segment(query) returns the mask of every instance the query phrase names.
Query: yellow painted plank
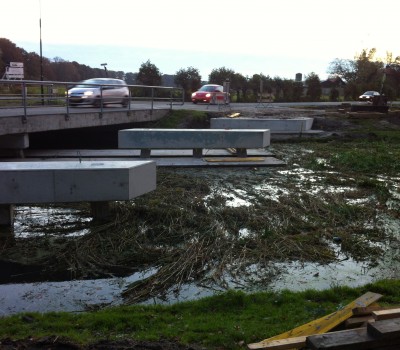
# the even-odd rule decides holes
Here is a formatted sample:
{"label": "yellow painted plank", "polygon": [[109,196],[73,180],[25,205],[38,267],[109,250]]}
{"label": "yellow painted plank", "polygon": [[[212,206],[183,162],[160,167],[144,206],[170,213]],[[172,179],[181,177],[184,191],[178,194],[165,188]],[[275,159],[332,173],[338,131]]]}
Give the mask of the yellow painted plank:
{"label": "yellow painted plank", "polygon": [[330,330],[352,316],[352,310],[356,307],[365,307],[379,300],[383,295],[371,292],[368,292],[350,303],[343,308],[330,314],[288,331],[270,338],[261,341],[261,342],[250,344],[247,346],[251,349],[262,349],[266,347],[270,341],[274,340],[283,339],[294,337],[306,336],[316,334],[321,334]]}
{"label": "yellow painted plank", "polygon": [[240,113],[234,113],[232,114],[227,116],[230,118],[235,118],[240,116]]}
{"label": "yellow painted plank", "polygon": [[228,157],[220,158],[211,157],[207,158],[203,158],[205,161],[210,162],[257,162],[264,161],[265,159],[265,157]]}
{"label": "yellow painted plank", "polygon": [[[295,337],[284,339],[278,339],[265,342],[262,348],[266,349],[281,350],[291,349],[304,347],[306,343],[306,340],[307,336],[301,336],[299,337]],[[248,348],[251,349],[260,349],[260,347],[256,344],[260,344],[259,343],[255,343],[253,344],[248,344]]]}

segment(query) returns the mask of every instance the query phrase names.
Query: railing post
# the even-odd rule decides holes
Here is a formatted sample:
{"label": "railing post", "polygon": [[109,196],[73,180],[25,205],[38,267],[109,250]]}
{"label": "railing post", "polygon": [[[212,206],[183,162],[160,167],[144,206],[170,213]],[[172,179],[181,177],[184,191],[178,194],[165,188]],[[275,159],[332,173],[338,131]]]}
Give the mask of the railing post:
{"label": "railing post", "polygon": [[102,118],[103,114],[103,87],[104,86],[100,85],[100,113],[99,117]]}
{"label": "railing post", "polygon": [[66,117],[69,118],[69,107],[70,103],[69,103],[68,84],[65,85],[66,101]]}
{"label": "railing post", "polygon": [[24,112],[23,123],[26,123],[27,121],[27,94],[26,83],[24,82],[22,82],[22,92],[23,106]]}
{"label": "railing post", "polygon": [[153,110],[154,102],[154,87],[151,87],[151,110]]}

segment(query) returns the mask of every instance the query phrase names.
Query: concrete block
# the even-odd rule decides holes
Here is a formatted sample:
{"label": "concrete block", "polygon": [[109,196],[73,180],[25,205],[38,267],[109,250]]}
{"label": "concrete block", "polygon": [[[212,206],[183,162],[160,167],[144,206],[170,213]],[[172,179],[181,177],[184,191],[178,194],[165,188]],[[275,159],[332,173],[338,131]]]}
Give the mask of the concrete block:
{"label": "concrete block", "polygon": [[[12,205],[0,204],[0,226],[10,226],[13,224],[14,212],[14,206]],[[0,235],[1,237],[1,232]]]}
{"label": "concrete block", "polygon": [[5,149],[25,149],[29,147],[29,138],[28,134],[14,134],[12,135],[6,135],[0,136],[0,148]]}
{"label": "concrete block", "polygon": [[49,162],[0,162],[0,204],[60,203],[64,202],[129,200],[156,189],[156,163],[151,161],[63,161]]}
{"label": "concrete block", "polygon": [[205,148],[209,149],[230,148],[263,148],[269,146],[270,142],[270,130],[257,130],[235,129],[226,130],[222,129],[125,129],[118,132],[118,144],[119,148],[145,149],[200,149]]}
{"label": "concrete block", "polygon": [[303,117],[298,118],[275,119],[267,118],[264,119],[260,118],[211,118],[210,125],[211,129],[269,129],[271,133],[280,132],[303,132],[311,129],[313,122],[313,118]]}

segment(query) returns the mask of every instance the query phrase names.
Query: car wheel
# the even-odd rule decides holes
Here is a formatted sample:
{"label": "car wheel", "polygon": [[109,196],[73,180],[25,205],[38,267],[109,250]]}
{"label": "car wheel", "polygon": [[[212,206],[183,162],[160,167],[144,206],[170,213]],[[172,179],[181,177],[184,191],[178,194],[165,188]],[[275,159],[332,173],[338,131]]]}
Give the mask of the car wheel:
{"label": "car wheel", "polygon": [[191,101],[195,104],[197,104],[197,101],[195,100]]}
{"label": "car wheel", "polygon": [[92,105],[97,108],[100,108],[101,106],[101,101],[100,97],[96,97],[94,100]]}
{"label": "car wheel", "polygon": [[127,107],[129,102],[129,98],[127,97],[125,97],[122,101],[122,105],[123,107]]}

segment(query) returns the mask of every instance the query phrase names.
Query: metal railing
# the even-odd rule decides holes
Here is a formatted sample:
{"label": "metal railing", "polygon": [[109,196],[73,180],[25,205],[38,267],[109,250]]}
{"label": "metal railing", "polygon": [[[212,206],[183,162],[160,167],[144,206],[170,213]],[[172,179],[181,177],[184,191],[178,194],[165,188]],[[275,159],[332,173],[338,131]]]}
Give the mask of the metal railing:
{"label": "metal railing", "polygon": [[[101,112],[105,105],[112,103],[118,103],[118,99],[109,100],[107,96],[107,91],[124,87],[124,85],[110,84],[97,84],[78,82],[35,81],[29,80],[0,80],[0,109],[9,108],[7,109],[23,108],[25,117],[29,109],[46,106],[59,107],[65,107],[67,115],[71,108],[80,106],[82,103],[74,103],[68,93],[72,87],[83,84],[88,87],[99,88],[100,95],[93,100],[94,107],[100,108]],[[131,111],[131,104],[139,102],[144,102],[149,103],[149,109],[154,109],[154,102],[165,102],[171,109],[174,104],[184,104],[184,93],[183,88],[159,86],[135,85],[126,85],[129,91],[123,102],[121,100],[121,108]],[[87,111],[74,110],[74,113],[86,113]]]}

